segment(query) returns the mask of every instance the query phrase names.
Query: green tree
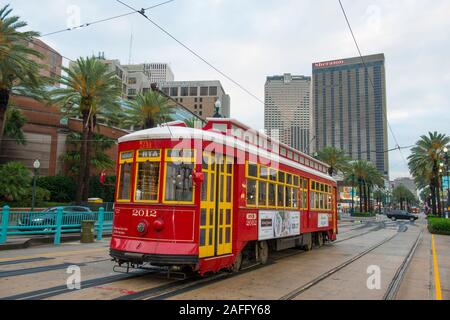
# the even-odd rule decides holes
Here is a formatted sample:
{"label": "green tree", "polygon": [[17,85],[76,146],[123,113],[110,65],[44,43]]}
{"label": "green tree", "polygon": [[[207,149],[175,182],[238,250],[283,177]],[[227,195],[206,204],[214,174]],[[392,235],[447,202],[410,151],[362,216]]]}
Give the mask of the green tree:
{"label": "green tree", "polygon": [[31,171],[26,168],[22,163],[16,162],[10,162],[0,166],[0,199],[7,201],[19,201],[25,197],[29,191],[32,178]]}
{"label": "green tree", "polygon": [[345,177],[346,183],[350,183],[354,188],[357,184],[360,200],[360,212],[368,212],[372,211],[371,205],[372,201],[371,202],[372,198],[371,194],[375,187],[382,188],[384,187],[384,182],[383,177],[379,171],[370,163],[366,161],[361,160],[351,162],[349,166],[345,172]]}
{"label": "green tree", "polygon": [[33,37],[39,36],[38,32],[30,31],[22,32],[18,30],[27,26],[27,23],[20,21],[19,16],[11,16],[12,9],[7,5],[0,9],[0,147],[5,128],[6,112],[8,108],[10,98],[12,94],[17,94],[35,97],[40,97],[43,93],[41,89],[44,78],[39,76],[41,66],[36,62],[29,58],[31,57],[43,58],[41,54],[27,45]]}
{"label": "green tree", "polygon": [[329,146],[322,149],[318,154],[317,158],[321,161],[329,165],[328,173],[331,176],[339,171],[344,172],[348,168],[350,159],[343,150],[333,147]]}
{"label": "green tree", "polygon": [[169,100],[158,92],[154,91],[148,91],[147,93],[138,95],[135,100],[128,101],[127,106],[124,110],[126,117],[124,124],[130,125],[137,129],[148,129],[153,128],[160,124],[170,121],[172,119],[171,114],[171,108],[169,105]]}
{"label": "green tree", "polygon": [[65,87],[52,90],[53,103],[61,107],[61,109],[67,116],[79,116],[82,120],[82,133],[79,164],[80,162],[77,178],[77,187],[76,202],[79,203],[83,200],[87,200],[89,193],[90,165],[92,158],[92,147],[94,139],[94,130],[97,124],[97,117],[102,116],[107,117],[108,114],[120,110],[119,100],[121,92],[121,85],[120,81],[114,72],[109,72],[107,65],[95,57],[87,58],[80,58],[69,68],[62,68],[66,75],[61,76],[60,83]]}
{"label": "green tree", "polygon": [[186,119],[184,122],[188,128],[195,128],[196,123],[196,119],[193,117],[189,119]]}
{"label": "green tree", "polygon": [[450,137],[436,132],[429,132],[428,135],[423,135],[411,150],[411,154],[408,158],[409,162],[409,168],[419,188],[423,188],[428,184],[430,190],[432,211],[434,215],[442,213],[440,202],[439,188],[440,184],[439,177],[439,162],[443,160],[443,150],[450,142]]}
{"label": "green tree", "polygon": [[14,140],[21,145],[26,145],[26,140],[23,130],[22,132],[22,127],[27,123],[27,119],[18,108],[11,107],[10,106],[6,112],[6,121],[5,125],[4,136]]}
{"label": "green tree", "polygon": [[[115,143],[115,141],[95,132],[93,135],[93,143],[90,163],[93,168],[98,170],[109,169],[113,168],[115,163],[106,153]],[[60,156],[60,160],[64,162],[70,176],[75,177],[79,175],[81,154],[82,138],[82,134],[75,132],[71,132],[67,137],[66,142],[69,147],[69,151]]]}
{"label": "green tree", "polygon": [[404,186],[402,185],[398,185],[393,191],[393,198],[396,203],[399,204],[401,210],[407,209],[407,208],[416,203],[416,196],[408,189]]}

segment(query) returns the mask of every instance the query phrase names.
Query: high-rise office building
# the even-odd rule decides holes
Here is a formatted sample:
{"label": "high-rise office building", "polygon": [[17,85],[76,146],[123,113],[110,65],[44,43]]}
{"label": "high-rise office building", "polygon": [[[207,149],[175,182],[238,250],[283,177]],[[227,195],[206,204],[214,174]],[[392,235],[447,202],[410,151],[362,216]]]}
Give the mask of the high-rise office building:
{"label": "high-rise office building", "polygon": [[315,151],[319,151],[326,146],[333,146],[343,150],[354,159],[371,161],[384,176],[389,177],[388,149],[386,99],[385,60],[384,54],[377,54],[368,56],[337,60],[317,63],[313,63],[313,119],[314,143]]}
{"label": "high-rise office building", "polygon": [[148,79],[150,83],[155,83],[159,84],[165,82],[174,81],[174,74],[169,64],[167,63],[144,63],[141,64],[124,65],[124,68],[131,72],[141,72],[145,74]]}
{"label": "high-rise office building", "polygon": [[190,110],[190,111],[203,118],[213,117],[215,113],[215,104],[218,99],[221,103],[221,108],[220,112],[223,117],[228,118],[230,117],[230,97],[225,92],[220,82],[221,81],[173,81],[169,82],[164,82],[160,84],[160,89],[166,94]]}
{"label": "high-rise office building", "polygon": [[290,74],[285,74],[281,76],[273,76],[267,77],[265,88],[265,129],[268,135],[277,138],[283,143],[303,152],[309,153],[310,131],[310,105],[311,77],[301,76],[297,76]]}

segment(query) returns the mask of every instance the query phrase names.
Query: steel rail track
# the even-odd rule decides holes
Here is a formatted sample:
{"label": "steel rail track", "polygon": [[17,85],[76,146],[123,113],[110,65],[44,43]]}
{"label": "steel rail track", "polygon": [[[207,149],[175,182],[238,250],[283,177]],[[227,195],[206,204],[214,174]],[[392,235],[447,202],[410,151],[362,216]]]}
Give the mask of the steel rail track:
{"label": "steel rail track", "polygon": [[423,228],[402,263],[397,270],[392,281],[391,281],[385,294],[382,300],[395,300],[399,289],[412,259],[418,247],[422,241],[424,232]]}
{"label": "steel rail track", "polygon": [[[300,249],[298,252],[283,254],[275,258],[271,259],[270,263],[263,265],[259,264],[251,265],[241,270],[237,273],[221,273],[205,278],[197,279],[199,278],[190,278],[178,281],[152,288],[147,289],[137,293],[116,298],[115,300],[163,300],[175,296],[215,283],[240,275],[273,265],[273,263],[279,260],[298,255],[305,252]],[[384,224],[380,228],[380,226],[362,234],[355,235],[352,239],[369,233],[383,229]],[[346,239],[339,241],[341,242],[346,241],[351,239]]]}
{"label": "steel rail track", "polygon": [[333,268],[322,274],[311,281],[300,287],[279,298],[279,300],[292,300],[304,292],[313,287],[322,281],[328,278],[339,271],[368,254],[390,241],[396,237],[400,233],[396,233],[390,237],[372,246],[360,253],[344,262],[336,267]]}
{"label": "steel rail track", "polygon": [[[284,254],[272,259],[270,263],[265,265],[256,264],[244,268],[238,273],[223,273],[206,278],[201,279],[191,278],[174,282],[139,292],[135,294],[127,295],[116,298],[118,300],[137,300],[142,299],[146,300],[153,299],[164,299],[208,285],[220,281],[265,267],[272,265],[275,261],[298,255],[305,252],[301,250],[297,252]],[[0,300],[38,300],[52,297],[71,292],[65,285],[62,285],[6,297],[0,298]],[[133,274],[116,275],[97,278],[82,282],[82,290],[93,287],[112,283],[148,275],[156,274],[157,272],[141,272]],[[357,235],[333,243],[343,242],[382,229],[378,227]],[[100,262],[105,260],[94,261],[86,262],[85,264]]]}
{"label": "steel rail track", "polygon": [[[75,291],[67,288],[67,284],[54,287],[28,292],[0,298],[0,300],[40,300]],[[152,274],[152,272],[135,272],[137,273],[124,274],[120,274],[109,276],[96,278],[84,281],[81,284],[81,290],[89,288],[112,283],[125,280],[141,277]]]}

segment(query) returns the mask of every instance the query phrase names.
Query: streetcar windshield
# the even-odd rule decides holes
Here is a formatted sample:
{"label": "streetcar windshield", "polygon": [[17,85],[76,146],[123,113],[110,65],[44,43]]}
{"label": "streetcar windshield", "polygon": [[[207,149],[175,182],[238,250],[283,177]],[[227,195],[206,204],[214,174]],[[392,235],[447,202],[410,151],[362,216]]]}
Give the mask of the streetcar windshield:
{"label": "streetcar windshield", "polygon": [[193,197],[194,193],[193,178],[192,180],[195,161],[193,150],[175,150],[167,150],[165,169],[165,179],[164,202],[169,203],[193,203],[194,199]]}

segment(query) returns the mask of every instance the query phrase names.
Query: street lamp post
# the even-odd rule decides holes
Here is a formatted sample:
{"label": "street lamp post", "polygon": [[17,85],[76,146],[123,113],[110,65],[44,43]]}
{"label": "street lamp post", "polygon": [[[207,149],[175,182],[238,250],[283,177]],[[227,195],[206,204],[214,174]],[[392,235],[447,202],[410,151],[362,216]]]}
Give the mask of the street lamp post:
{"label": "street lamp post", "polygon": [[41,164],[38,158],[37,160],[35,160],[33,164],[34,172],[33,180],[32,199],[32,204],[31,211],[34,211],[35,206],[36,190],[36,180],[37,176],[39,173],[39,169]]}

